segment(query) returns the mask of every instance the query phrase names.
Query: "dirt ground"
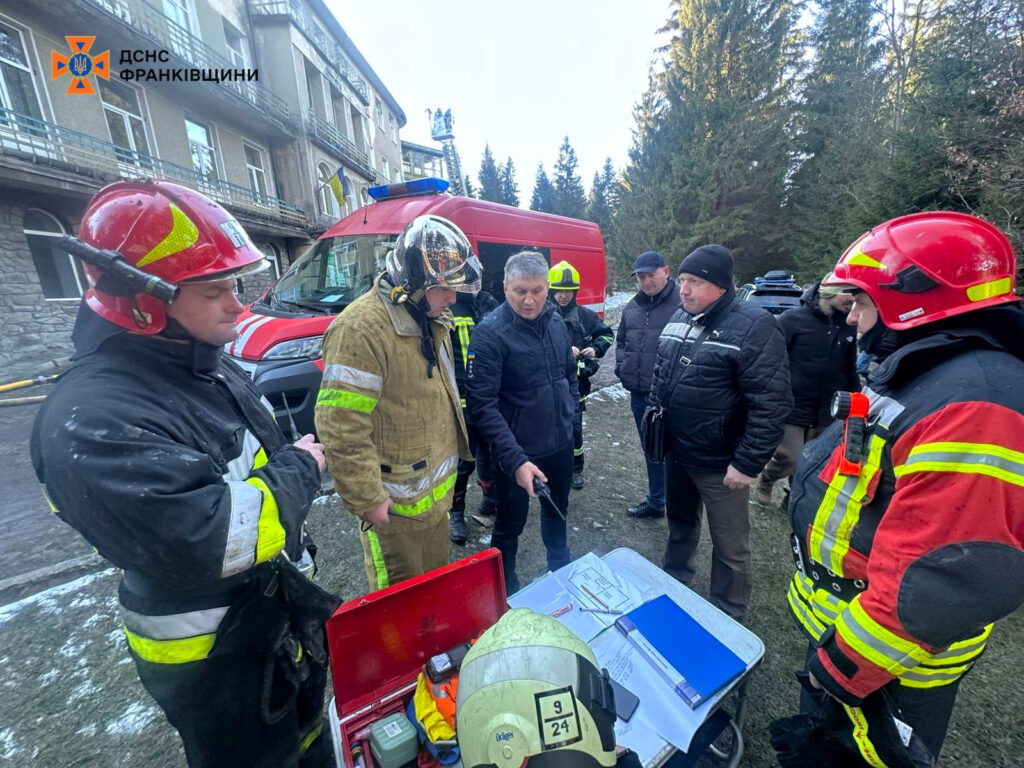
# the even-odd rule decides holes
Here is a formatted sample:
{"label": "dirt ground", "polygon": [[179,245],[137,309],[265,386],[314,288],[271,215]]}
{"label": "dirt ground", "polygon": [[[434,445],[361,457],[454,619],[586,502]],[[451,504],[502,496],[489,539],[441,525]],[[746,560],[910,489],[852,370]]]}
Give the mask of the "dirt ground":
{"label": "dirt ground", "polygon": [[[125,648],[116,613],[116,572],[108,569],[0,608],[0,766],[157,766],[171,768],[185,765],[177,737],[139,685]],[[627,546],[659,565],[667,534],[665,520],[632,521],[623,511],[644,496],[646,480],[626,393],[613,382],[610,360],[601,370],[586,415],[586,486],[571,495],[569,542],[575,555]],[[786,606],[785,595],[792,568],[786,517],[779,511],[751,505],[755,582],[748,624],[767,646],[764,661],[751,679],[745,729],[747,766],[773,766],[774,762],[766,733],[769,720],[796,712],[797,686],[792,673],[801,666],[805,647]],[[1024,766],[1024,735],[1019,715],[1024,675],[1019,639],[1024,631],[1024,612],[1019,611],[996,626],[987,652],[963,682],[940,766]],[[315,501],[308,525],[319,546],[320,583],[347,600],[365,593],[366,586],[356,524],[333,493]],[[544,555],[535,512],[521,540],[517,570],[524,584],[545,572]],[[488,546],[489,530],[471,521],[468,545],[450,548],[453,560]],[[695,591],[706,596],[710,552],[705,534]],[[480,493],[471,487],[468,507],[475,510]],[[609,311],[613,325],[619,312]]]}

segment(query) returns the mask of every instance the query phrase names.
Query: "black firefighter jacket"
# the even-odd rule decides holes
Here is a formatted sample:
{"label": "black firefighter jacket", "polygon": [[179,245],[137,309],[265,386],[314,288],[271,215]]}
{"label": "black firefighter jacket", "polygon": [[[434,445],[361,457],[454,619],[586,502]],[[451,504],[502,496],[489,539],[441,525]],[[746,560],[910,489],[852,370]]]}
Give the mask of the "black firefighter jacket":
{"label": "black firefighter jacket", "polygon": [[613,332],[597,313],[587,307],[580,307],[574,298],[566,307],[555,304],[569,332],[571,345],[581,350],[591,346],[595,352],[595,358],[578,358],[579,393],[581,404],[591,390],[590,377],[596,373],[599,367],[599,359],[603,357],[614,340]]}
{"label": "black firefighter jacket", "polygon": [[855,365],[857,353],[855,328],[846,324],[846,315],[837,313],[827,317],[818,306],[818,292],[816,286],[807,291],[801,299],[801,306],[786,310],[777,318],[785,340],[790,363],[790,374],[794,406],[786,422],[793,425],[826,427],[831,420],[830,405],[836,391],[860,391],[860,384]]}
{"label": "black firefighter jacket", "polygon": [[302,523],[319,487],[319,472],[313,457],[287,442],[250,379],[214,347],[207,373],[196,372],[191,344],[118,332],[73,364],[46,400],[35,422],[30,448],[37,475],[56,513],[81,533],[100,554],[125,572],[119,591],[128,642],[143,659],[160,663],[178,663],[206,658],[228,606],[249,594],[256,566],[274,560],[285,549],[294,561],[310,563],[302,545]]}
{"label": "black firefighter jacket", "polygon": [[615,373],[625,389],[632,393],[646,396],[650,391],[653,372],[656,360],[660,333],[665,325],[680,306],[678,284],[670,278],[662,291],[650,298],[640,290],[623,308],[617,333]]}
{"label": "black firefighter jacket", "polygon": [[[725,471],[730,464],[747,476],[756,476],[763,468],[781,440],[786,419],[792,405],[787,354],[781,333],[774,317],[764,309],[738,300],[731,289],[703,313],[693,316],[680,308],[661,332],[654,390],[666,410],[673,458],[686,467],[706,471]],[[694,352],[694,343],[707,328],[706,338]]]}
{"label": "black firefighter jacket", "polygon": [[553,303],[547,302],[540,315],[531,321],[520,318],[506,302],[484,318],[471,339],[468,363],[468,405],[473,420],[505,471],[511,472],[527,461],[549,456],[572,445],[572,424],[578,401],[576,361],[572,354],[568,331]]}

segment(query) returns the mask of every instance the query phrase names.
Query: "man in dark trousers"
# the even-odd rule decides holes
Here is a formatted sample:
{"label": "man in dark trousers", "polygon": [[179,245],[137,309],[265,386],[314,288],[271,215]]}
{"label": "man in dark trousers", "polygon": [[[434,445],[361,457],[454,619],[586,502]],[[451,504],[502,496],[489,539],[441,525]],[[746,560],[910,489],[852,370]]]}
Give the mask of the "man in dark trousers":
{"label": "man in dark trousers", "polygon": [[466,400],[466,367],[470,342],[473,332],[483,317],[499,305],[491,294],[482,290],[475,293],[459,292],[450,308],[453,315],[454,326],[451,332],[456,383],[460,394],[463,414],[466,423],[470,450],[474,457],[473,461],[459,460],[451,508],[449,512],[449,537],[452,542],[461,545],[465,543],[467,536],[467,528],[465,518],[465,503],[469,479],[475,469],[483,496],[479,510],[480,514],[494,516],[496,508],[493,459],[488,445],[482,438],[468,411]]}
{"label": "man in dark trousers", "polygon": [[556,510],[546,500],[541,503],[541,534],[550,571],[570,562],[566,525],[572,468],[573,418],[578,400],[577,366],[567,329],[553,303],[548,301],[548,265],[542,254],[525,250],[510,257],[505,266],[505,302],[483,319],[471,340],[467,372],[468,404],[471,417],[499,461],[500,470],[496,477],[498,506],[491,542],[501,553],[507,594],[519,590],[516,568],[517,540],[524,528],[536,479],[548,484]]}
{"label": "man in dark trousers", "polygon": [[314,568],[302,528],[325,466],[323,447],[309,434],[292,444],[281,434],[269,405],[244,372],[222,355],[223,346],[236,338],[235,322],[242,308],[234,292],[238,278],[267,264],[233,216],[197,192],[167,182],[129,181],[107,186],[94,197],[81,220],[80,239],[94,248],[119,252],[128,264],[179,287],[170,305],[88,265],[89,284],[73,332],[75,360],[39,411],[30,441],[33,464],[53,509],[123,573],[118,593],[125,636],[141,682],[182,737],[189,766],[311,767],[333,765],[330,734],[324,731],[323,710],[327,660],[323,624],[339,603],[308,581]]}
{"label": "man in dark trousers", "polygon": [[[662,329],[680,305],[679,292],[663,256],[655,251],[646,251],[636,258],[633,271],[638,285],[638,293],[623,307],[616,338],[616,358],[615,373],[630,396],[630,407],[642,442],[642,417],[649,404],[648,398],[657,354],[658,339]],[[631,518],[663,517],[665,508],[665,464],[646,461],[648,492],[646,498],[625,511]]]}
{"label": "man in dark trousers", "polygon": [[576,299],[580,286],[580,273],[567,261],[563,260],[551,268],[549,275],[551,294],[569,331],[573,353],[577,360],[579,385],[579,403],[574,419],[573,431],[574,443],[574,466],[571,487],[579,490],[584,486],[583,470],[585,461],[584,456],[583,413],[586,409],[585,399],[591,390],[590,380],[599,368],[599,359],[603,357],[614,340],[613,333],[597,313],[587,307],[578,306]]}
{"label": "man in dark trousers", "polygon": [[665,410],[671,445],[666,460],[667,509],[669,534],[663,569],[688,586],[692,583],[701,528],[702,506],[706,509],[713,544],[710,589],[711,602],[736,620],[744,620],[751,593],[749,486],[768,461],[782,437],[784,421],[792,405],[788,361],[782,335],[773,316],[765,310],[735,297],[731,254],[721,245],[703,245],[686,256],[679,269],[681,307],[661,332],[653,391]]}
{"label": "man in dark trousers", "polygon": [[791,475],[804,444],[818,435],[832,420],[829,410],[833,395],[839,390],[858,391],[860,386],[856,368],[856,331],[845,323],[853,299],[839,288],[822,283],[811,287],[801,299],[801,305],[785,311],[778,319],[785,340],[790,363],[790,375],[794,406],[787,418],[782,441],[753,486],[752,493],[754,500],[768,507],[772,502],[772,489],[775,481]]}

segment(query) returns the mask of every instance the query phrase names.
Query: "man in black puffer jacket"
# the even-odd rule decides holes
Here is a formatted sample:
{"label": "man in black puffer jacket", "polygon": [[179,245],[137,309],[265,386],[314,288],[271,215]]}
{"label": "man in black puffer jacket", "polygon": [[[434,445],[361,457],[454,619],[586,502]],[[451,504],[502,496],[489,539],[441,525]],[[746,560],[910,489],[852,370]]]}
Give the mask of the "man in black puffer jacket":
{"label": "man in black puffer jacket", "polygon": [[666,462],[666,482],[669,535],[663,569],[688,586],[695,575],[694,562],[700,537],[702,504],[706,508],[713,545],[710,591],[711,602],[737,620],[743,621],[751,594],[751,566],[749,536],[749,486],[771,456],[782,437],[784,422],[792,405],[788,361],[783,338],[775,319],[763,309],[737,300],[733,283],[731,254],[721,245],[703,245],[688,255],[679,267],[681,309],[675,313],[660,335],[652,394],[665,407],[671,443]]}
{"label": "man in black puffer jacket", "polygon": [[791,476],[805,443],[820,434],[831,421],[830,404],[836,391],[860,391],[860,383],[856,370],[856,332],[846,324],[847,314],[853,302],[853,298],[834,286],[818,284],[809,289],[801,298],[801,306],[786,310],[778,319],[785,341],[790,363],[790,373],[794,406],[786,422],[782,441],[752,488],[752,496],[760,505],[771,506],[774,481]]}
{"label": "man in black puffer jacket", "polygon": [[[629,393],[631,410],[642,442],[642,417],[647,407],[658,346],[658,339],[662,329],[680,305],[678,288],[662,255],[654,250],[639,254],[635,261],[633,273],[637,280],[638,292],[623,308],[617,333],[615,374]],[[648,493],[643,501],[627,509],[627,516],[638,518],[663,516],[665,504],[665,464],[647,461]]]}
{"label": "man in black puffer jacket", "polygon": [[[500,469],[495,478],[498,505],[491,543],[501,552],[507,594],[519,590],[515,567],[519,536],[524,529],[536,479],[548,484],[552,499],[560,512],[567,514],[573,459],[573,419],[578,400],[577,363],[572,351],[569,333],[554,304],[548,301],[548,265],[542,254],[528,250],[511,256],[505,266],[505,302],[485,317],[471,338],[467,363],[467,399],[470,416],[498,460]],[[553,571],[570,561],[565,518],[545,503],[541,503],[541,535],[546,549],[548,569]]]}

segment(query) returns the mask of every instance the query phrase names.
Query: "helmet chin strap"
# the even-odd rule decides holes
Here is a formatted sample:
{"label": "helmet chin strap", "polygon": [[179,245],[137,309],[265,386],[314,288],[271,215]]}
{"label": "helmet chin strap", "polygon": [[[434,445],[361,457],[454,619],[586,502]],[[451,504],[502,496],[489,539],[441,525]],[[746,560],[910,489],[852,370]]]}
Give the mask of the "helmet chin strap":
{"label": "helmet chin strap", "polygon": [[192,370],[197,373],[212,373],[217,367],[223,347],[219,345],[214,345],[200,340],[191,335],[176,319],[167,316],[165,328],[158,335],[171,340],[189,342],[192,354]]}

